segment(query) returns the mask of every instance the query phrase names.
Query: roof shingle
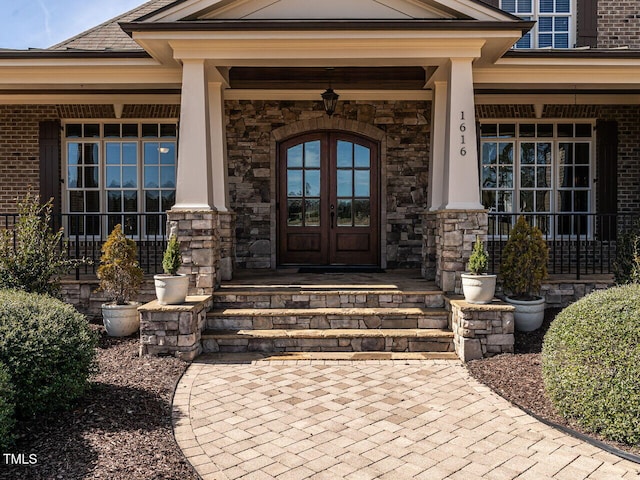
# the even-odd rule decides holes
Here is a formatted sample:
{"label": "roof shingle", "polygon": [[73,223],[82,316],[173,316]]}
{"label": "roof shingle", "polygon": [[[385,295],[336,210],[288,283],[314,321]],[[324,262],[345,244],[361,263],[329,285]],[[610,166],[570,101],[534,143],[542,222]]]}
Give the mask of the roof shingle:
{"label": "roof shingle", "polygon": [[176,0],[152,0],[143,4],[138,7],[88,30],[62,42],[52,46],[48,50],[113,50],[142,50],[140,46],[123,31],[118,24],[120,22],[127,22],[134,21],[141,17],[151,13],[175,1]]}

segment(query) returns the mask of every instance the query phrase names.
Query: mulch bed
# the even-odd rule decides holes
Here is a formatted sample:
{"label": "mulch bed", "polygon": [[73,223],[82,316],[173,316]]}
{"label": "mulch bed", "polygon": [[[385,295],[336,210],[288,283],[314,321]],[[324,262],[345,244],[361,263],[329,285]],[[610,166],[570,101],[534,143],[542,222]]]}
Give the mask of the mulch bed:
{"label": "mulch bed", "polygon": [[557,309],[546,309],[544,325],[539,329],[531,333],[515,332],[515,354],[504,354],[489,358],[468,362],[467,367],[472,375],[478,380],[512,403],[527,410],[548,421],[567,427],[614,447],[640,456],[640,448],[630,446],[607,440],[594,434],[588,433],[574,423],[567,421],[558,413],[545,393],[542,375],[541,352],[544,335],[550,326],[551,322],[561,310]]}
{"label": "mulch bed", "polygon": [[118,480],[147,479],[199,479],[198,475],[184,458],[173,437],[171,423],[171,401],[175,385],[188,364],[173,358],[138,357],[139,340],[137,336],[120,339],[107,337],[100,326],[101,337],[98,351],[99,373],[92,379],[91,388],[72,410],[49,415],[18,424],[19,440],[10,453],[25,454],[28,462],[30,453],[37,456],[37,464],[28,466],[9,466],[0,458],[0,480],[30,479],[101,479]]}

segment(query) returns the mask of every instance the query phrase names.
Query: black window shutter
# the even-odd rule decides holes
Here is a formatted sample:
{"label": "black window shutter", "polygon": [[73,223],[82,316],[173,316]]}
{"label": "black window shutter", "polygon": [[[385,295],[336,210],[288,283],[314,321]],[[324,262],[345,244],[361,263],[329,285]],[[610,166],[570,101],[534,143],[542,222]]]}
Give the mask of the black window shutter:
{"label": "black window shutter", "polygon": [[616,228],[615,214],[617,214],[617,186],[618,160],[617,156],[618,150],[618,126],[617,121],[612,121],[598,120],[596,127],[597,156],[596,165],[596,169],[597,180],[596,184],[597,192],[597,209],[598,213],[612,215],[602,219],[600,227],[601,240],[615,240]]}
{"label": "black window shutter", "polygon": [[598,0],[577,0],[577,29],[576,46],[589,46],[594,48],[597,47],[597,16]]}
{"label": "black window shutter", "polygon": [[59,214],[61,210],[61,197],[60,190],[61,186],[60,175],[60,125],[59,121],[43,121],[39,123],[39,144],[40,166],[39,170],[40,176],[40,196],[42,203],[54,198],[53,214]]}

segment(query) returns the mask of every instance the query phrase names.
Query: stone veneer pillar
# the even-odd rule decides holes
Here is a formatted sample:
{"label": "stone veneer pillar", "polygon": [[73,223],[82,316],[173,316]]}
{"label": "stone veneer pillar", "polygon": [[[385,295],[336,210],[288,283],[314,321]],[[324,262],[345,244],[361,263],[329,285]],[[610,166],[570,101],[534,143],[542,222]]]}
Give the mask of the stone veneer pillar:
{"label": "stone veneer pillar", "polygon": [[218,281],[225,280],[231,280],[235,269],[235,236],[236,214],[232,212],[220,212],[219,210],[217,217],[218,238],[220,243],[220,251],[219,274]]}
{"label": "stone veneer pillar", "polygon": [[168,232],[177,231],[183,262],[179,272],[191,275],[189,290],[189,294],[211,294],[220,282],[220,273],[221,247],[219,227],[219,212],[210,210],[171,210],[167,212],[168,218]]}
{"label": "stone veneer pillar", "polygon": [[461,274],[465,271],[467,263],[477,236],[484,240],[486,239],[488,224],[488,215],[486,210],[439,210],[425,214],[425,227],[423,237],[423,275],[427,278],[433,277],[438,285],[443,291],[461,293]]}

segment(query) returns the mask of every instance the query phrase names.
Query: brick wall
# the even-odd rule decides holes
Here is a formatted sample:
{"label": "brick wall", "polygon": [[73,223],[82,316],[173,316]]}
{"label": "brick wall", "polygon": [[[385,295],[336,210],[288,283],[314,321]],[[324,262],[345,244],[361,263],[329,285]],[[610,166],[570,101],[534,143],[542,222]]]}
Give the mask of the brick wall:
{"label": "brick wall", "polygon": [[[239,268],[270,268],[271,264],[271,202],[272,198],[271,167],[275,153],[272,135],[273,130],[296,122],[325,116],[320,103],[311,101],[284,102],[272,101],[226,101],[226,108],[229,121],[227,130],[229,183],[232,210],[236,213],[236,257]],[[387,214],[386,235],[388,268],[419,267],[421,263],[422,233],[422,214],[425,208],[428,177],[429,122],[430,102],[387,101],[383,102],[347,102],[340,102],[336,117],[374,126],[386,133],[386,152],[381,152],[386,161],[386,197],[381,203]]]}
{"label": "brick wall", "polygon": [[16,199],[23,196],[27,189],[31,186],[37,191],[39,187],[39,122],[45,120],[51,120],[59,118],[56,106],[30,106],[0,105],[0,213],[16,213]]}
{"label": "brick wall", "polygon": [[[113,106],[109,105],[0,105],[0,213],[14,213],[16,209],[15,203],[17,198],[22,197],[30,186],[38,190],[39,186],[39,122],[48,120],[93,118],[98,119],[115,118]],[[128,105],[124,108],[122,118],[177,118],[179,114],[179,105]]]}
{"label": "brick wall", "polygon": [[623,46],[627,46],[631,48],[640,48],[640,6],[636,0],[598,0],[598,48],[607,48]]}

